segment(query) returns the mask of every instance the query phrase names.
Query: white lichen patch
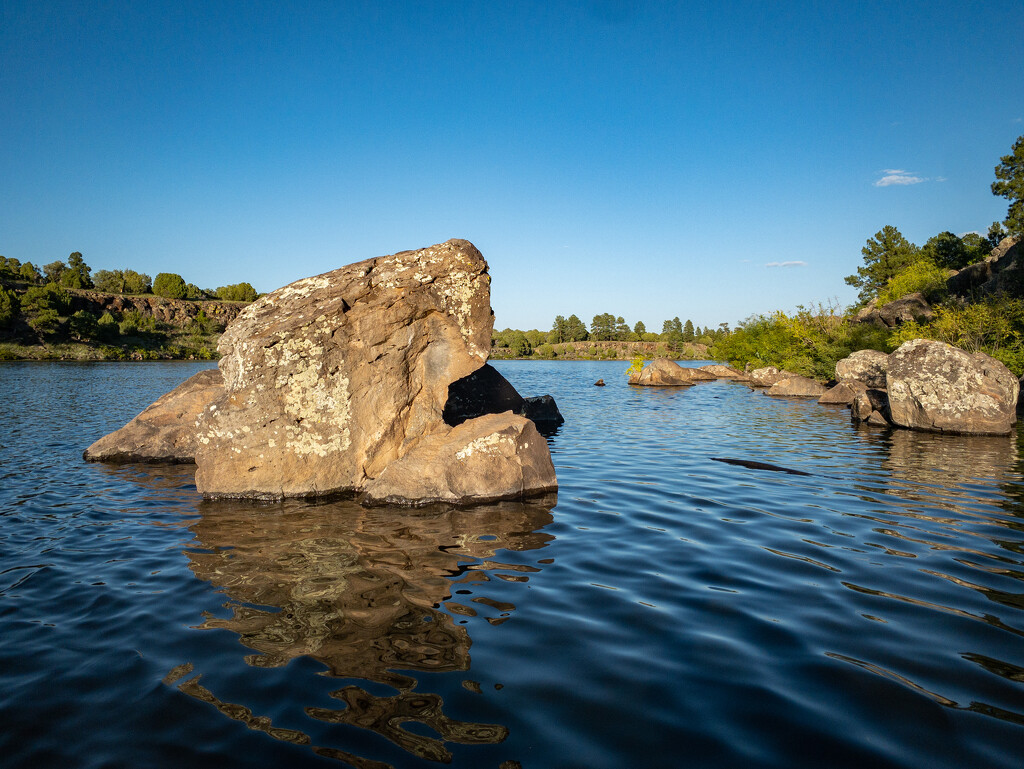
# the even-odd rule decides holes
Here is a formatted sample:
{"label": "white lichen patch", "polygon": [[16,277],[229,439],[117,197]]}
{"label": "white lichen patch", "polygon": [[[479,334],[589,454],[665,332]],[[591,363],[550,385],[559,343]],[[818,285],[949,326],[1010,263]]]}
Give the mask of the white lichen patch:
{"label": "white lichen patch", "polygon": [[315,291],[327,288],[330,284],[330,280],[325,276],[317,276],[297,281],[282,288],[265,297],[271,305],[296,298],[306,298]]}
{"label": "white lichen patch", "polygon": [[510,436],[497,432],[486,436],[478,437],[456,452],[456,459],[465,460],[477,453],[498,455],[506,453],[505,448],[514,447],[515,441]]}

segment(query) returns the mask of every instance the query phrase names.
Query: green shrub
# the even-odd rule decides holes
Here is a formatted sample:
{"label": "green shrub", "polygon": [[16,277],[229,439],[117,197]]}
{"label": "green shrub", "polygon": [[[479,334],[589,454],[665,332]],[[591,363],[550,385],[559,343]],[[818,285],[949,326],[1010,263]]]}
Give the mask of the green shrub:
{"label": "green shrub", "polygon": [[153,282],[152,287],[153,294],[169,298],[180,299],[186,298],[187,294],[187,285],[184,280],[180,275],[169,273],[159,273]]}
{"label": "green shrub", "polygon": [[96,316],[84,310],[79,310],[72,315],[69,320],[69,332],[73,338],[83,341],[94,338],[98,335],[99,327]]}
{"label": "green shrub", "polygon": [[55,309],[42,309],[35,313],[28,321],[29,325],[37,332],[43,334],[54,334],[60,327],[60,317]]}
{"label": "green shrub", "polygon": [[17,293],[0,288],[0,328],[6,328],[11,326],[20,309],[20,302]]}
{"label": "green shrub", "polygon": [[250,302],[255,301],[258,295],[255,289],[247,282],[219,287],[216,291],[216,296],[223,301],[231,301]]}
{"label": "green shrub", "polygon": [[889,280],[886,286],[878,295],[878,301],[879,305],[894,301],[912,293],[919,292],[924,294],[926,298],[933,302],[943,297],[946,292],[946,282],[949,274],[946,268],[937,266],[930,261],[924,260],[914,263],[906,267]]}
{"label": "green shrub", "polygon": [[134,310],[129,310],[123,314],[122,320],[119,325],[120,334],[128,336],[143,334],[154,334],[159,331],[157,322],[154,316],[150,315],[145,315],[138,311]]}
{"label": "green shrub", "polygon": [[43,286],[34,286],[29,288],[22,297],[21,304],[22,310],[27,313],[34,313],[46,310],[53,310],[60,315],[66,315],[70,309],[71,299],[70,294],[55,283],[51,282]]}
{"label": "green shrub", "polygon": [[542,358],[554,358],[556,354],[553,346],[547,342],[537,347],[534,352],[538,356]]}

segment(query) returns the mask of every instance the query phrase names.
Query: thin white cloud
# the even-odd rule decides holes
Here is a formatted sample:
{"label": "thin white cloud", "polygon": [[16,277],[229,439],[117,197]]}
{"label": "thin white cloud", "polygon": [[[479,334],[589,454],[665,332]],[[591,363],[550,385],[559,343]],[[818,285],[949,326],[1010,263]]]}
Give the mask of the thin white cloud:
{"label": "thin white cloud", "polygon": [[768,262],[765,266],[769,268],[782,267],[803,267],[807,265],[806,261],[794,260],[793,261],[775,262]]}
{"label": "thin white cloud", "polygon": [[884,187],[896,185],[903,186],[917,184],[927,181],[927,178],[923,178],[916,175],[912,172],[901,169],[884,169],[880,172],[884,175],[880,179],[874,182],[874,186],[879,187]]}

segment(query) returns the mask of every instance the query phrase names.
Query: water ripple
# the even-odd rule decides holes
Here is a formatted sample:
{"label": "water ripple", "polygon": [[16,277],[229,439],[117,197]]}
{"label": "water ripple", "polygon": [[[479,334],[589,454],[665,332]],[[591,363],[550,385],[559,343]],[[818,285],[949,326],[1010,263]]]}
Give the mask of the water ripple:
{"label": "water ripple", "polygon": [[[549,440],[560,483],[557,504],[494,505],[476,510],[368,511],[345,502],[259,506],[201,502],[188,467],[104,467],[80,462],[81,449],[206,364],[1,366],[0,507],[1,749],[9,766],[291,766],[420,767],[443,762],[465,767],[615,767],[637,765],[713,767],[1017,767],[1024,730],[1024,456],[1018,438],[955,437],[851,427],[847,411],[798,400],[768,398],[735,382],[711,382],[680,390],[628,387],[620,363],[497,363],[524,394],[553,393],[567,421]],[[770,471],[750,463],[781,466],[807,475]]]}

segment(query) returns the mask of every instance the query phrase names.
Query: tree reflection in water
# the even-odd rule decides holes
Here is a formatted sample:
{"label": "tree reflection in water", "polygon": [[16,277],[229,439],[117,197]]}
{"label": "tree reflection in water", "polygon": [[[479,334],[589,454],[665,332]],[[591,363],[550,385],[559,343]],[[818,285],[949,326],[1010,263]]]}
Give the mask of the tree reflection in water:
{"label": "tree reflection in water", "polygon": [[[451,761],[445,741],[467,744],[499,743],[509,734],[505,726],[457,721],[445,716],[441,696],[413,691],[418,679],[407,673],[469,671],[471,639],[465,627],[453,621],[452,614],[474,614],[476,610],[448,601],[459,582],[487,582],[491,576],[523,582],[538,568],[495,560],[499,552],[542,549],[553,537],[540,530],[551,522],[552,497],[530,503],[501,503],[469,509],[428,509],[364,508],[348,500],[328,503],[290,502],[269,507],[239,502],[205,502],[200,505],[201,518],[192,525],[197,544],[186,551],[192,573],[222,590],[229,598],[227,619],[206,613],[200,629],[226,629],[238,634],[241,644],[255,652],[244,658],[253,667],[279,667],[302,655],[325,664],[328,675],[385,684],[397,690],[396,696],[376,696],[355,685],[331,693],[345,705],[336,709],[307,707],[306,715],[323,722],[349,724],[371,730],[423,759]],[[280,730],[245,707],[222,702],[184,664],[170,673],[165,681],[253,728],[289,742],[310,745],[309,736],[294,730]],[[384,766],[333,748],[312,747],[317,753],[363,767]],[[516,607],[481,596],[475,601],[503,612],[492,624],[503,622]],[[441,739],[415,734],[400,725],[411,720],[429,726]]]}

